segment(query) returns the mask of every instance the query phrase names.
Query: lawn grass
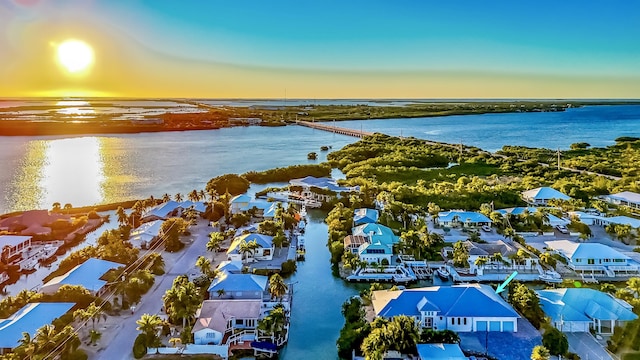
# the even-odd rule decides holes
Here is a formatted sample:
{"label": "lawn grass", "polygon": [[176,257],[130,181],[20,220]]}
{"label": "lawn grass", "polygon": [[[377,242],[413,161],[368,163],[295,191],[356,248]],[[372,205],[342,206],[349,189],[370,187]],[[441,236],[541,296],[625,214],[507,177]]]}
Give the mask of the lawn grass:
{"label": "lawn grass", "polygon": [[627,353],[623,354],[621,359],[624,360],[640,360],[640,352],[635,352],[633,353]]}

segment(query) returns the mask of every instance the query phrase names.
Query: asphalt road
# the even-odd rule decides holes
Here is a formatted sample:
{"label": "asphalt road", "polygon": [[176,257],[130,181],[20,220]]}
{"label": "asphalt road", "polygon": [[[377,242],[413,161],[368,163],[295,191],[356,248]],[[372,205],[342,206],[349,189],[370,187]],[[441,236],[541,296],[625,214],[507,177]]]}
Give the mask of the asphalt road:
{"label": "asphalt road", "polygon": [[98,353],[96,359],[104,360],[123,359],[133,359],[132,351],[133,343],[138,334],[136,321],[143,313],[154,314],[159,314],[162,307],[162,297],[167,290],[172,287],[172,283],[176,276],[188,274],[195,266],[196,259],[201,255],[207,254],[206,248],[206,244],[208,240],[208,234],[211,229],[201,222],[197,227],[192,228],[194,241],[178,254],[178,258],[173,263],[173,267],[167,262],[165,269],[166,273],[161,276],[157,276],[155,282],[154,287],[146,294],[142,298],[140,303],[136,306],[135,315],[125,319],[111,331],[116,331],[115,335],[106,348]]}

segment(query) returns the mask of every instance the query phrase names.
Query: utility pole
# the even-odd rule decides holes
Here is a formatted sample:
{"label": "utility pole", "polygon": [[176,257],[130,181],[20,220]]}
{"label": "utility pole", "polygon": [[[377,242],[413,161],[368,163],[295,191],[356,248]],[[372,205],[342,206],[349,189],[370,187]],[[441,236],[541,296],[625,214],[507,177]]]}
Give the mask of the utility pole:
{"label": "utility pole", "polygon": [[560,155],[560,150],[558,147],[557,152],[557,167],[559,171],[560,169],[560,159],[561,153]]}

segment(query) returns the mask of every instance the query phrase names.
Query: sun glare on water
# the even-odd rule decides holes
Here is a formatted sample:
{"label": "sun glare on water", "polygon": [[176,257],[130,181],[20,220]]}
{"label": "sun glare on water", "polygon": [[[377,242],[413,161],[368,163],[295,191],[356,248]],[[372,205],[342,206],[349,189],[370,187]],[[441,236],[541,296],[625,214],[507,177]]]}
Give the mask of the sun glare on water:
{"label": "sun glare on water", "polygon": [[60,64],[70,73],[77,73],[88,69],[93,62],[94,56],[92,48],[84,42],[77,40],[67,40],[57,46],[57,58]]}

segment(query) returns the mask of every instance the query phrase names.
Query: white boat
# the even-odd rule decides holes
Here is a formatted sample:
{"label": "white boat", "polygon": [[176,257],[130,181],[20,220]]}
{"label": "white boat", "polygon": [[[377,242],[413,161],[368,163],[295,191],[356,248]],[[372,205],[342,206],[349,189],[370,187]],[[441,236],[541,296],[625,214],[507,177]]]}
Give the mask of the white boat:
{"label": "white boat", "polygon": [[298,242],[298,246],[303,246],[305,245],[305,241],[304,237],[300,236],[299,236],[297,240]]}
{"label": "white boat", "polygon": [[36,257],[32,257],[21,261],[20,266],[21,271],[25,271],[27,272],[35,270],[36,265],[37,267],[38,262],[38,258]]}
{"label": "white boat", "polygon": [[40,255],[40,259],[41,261],[45,261],[50,259],[55,256],[58,249],[58,247],[51,245],[47,244],[43,249]]}
{"label": "white boat", "polygon": [[307,206],[303,205],[301,210],[300,212],[300,216],[304,218],[305,217],[307,216],[307,212],[306,207]]}
{"label": "white boat", "polygon": [[441,279],[446,281],[449,280],[450,274],[446,267],[444,266],[440,266],[436,271],[437,274]]}
{"label": "white boat", "polygon": [[540,280],[548,283],[560,283],[562,282],[562,278],[560,274],[555,271],[551,270],[547,270],[542,274],[539,277]]}

